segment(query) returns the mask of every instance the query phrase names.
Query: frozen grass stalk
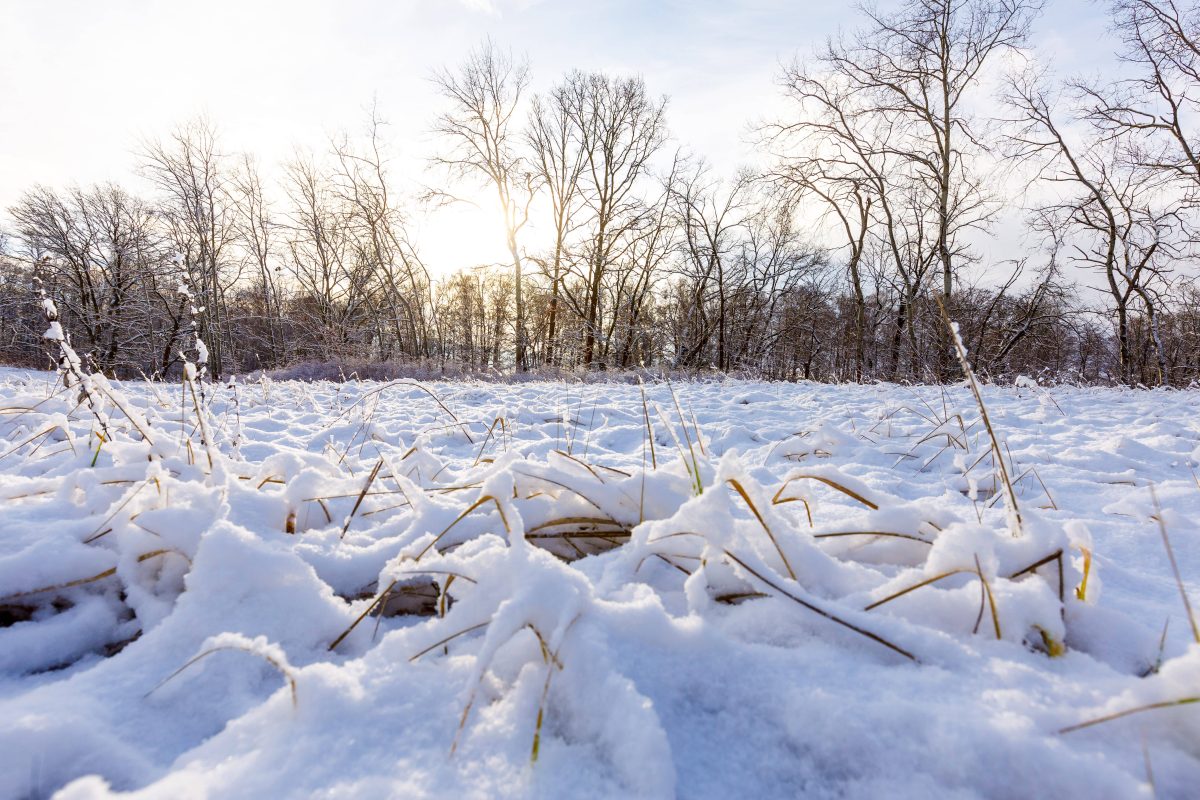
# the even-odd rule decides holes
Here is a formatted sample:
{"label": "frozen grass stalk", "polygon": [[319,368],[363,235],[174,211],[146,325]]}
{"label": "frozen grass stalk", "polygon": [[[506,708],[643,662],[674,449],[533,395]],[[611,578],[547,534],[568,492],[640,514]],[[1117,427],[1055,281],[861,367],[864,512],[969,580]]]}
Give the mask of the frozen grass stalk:
{"label": "frozen grass stalk", "polygon": [[1022,534],[1022,519],[1015,492],[996,432],[993,427],[975,374],[969,362],[966,347],[962,341],[957,323],[951,321],[941,297],[935,296],[942,317],[949,330],[959,364],[966,378],[979,411],[989,438],[994,461],[1006,496],[1006,507],[1009,529],[1014,537]]}
{"label": "frozen grass stalk", "polygon": [[[86,403],[106,439],[110,438],[108,421],[91,378],[85,371],[82,362],[69,342],[67,334],[64,332],[57,307],[53,300],[49,298],[45,290],[44,283],[40,275],[35,275],[33,280],[39,296],[43,313],[48,326],[42,338],[56,344],[59,352],[58,369],[66,388],[78,387],[80,395],[80,402]],[[49,264],[49,256],[44,256],[39,263],[40,268]]]}

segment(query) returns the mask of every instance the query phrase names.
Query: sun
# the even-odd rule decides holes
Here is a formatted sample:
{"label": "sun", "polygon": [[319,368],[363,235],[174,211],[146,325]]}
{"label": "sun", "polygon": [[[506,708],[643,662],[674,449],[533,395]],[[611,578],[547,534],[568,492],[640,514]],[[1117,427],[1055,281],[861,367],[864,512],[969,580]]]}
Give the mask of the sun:
{"label": "sun", "polygon": [[470,190],[455,190],[455,196],[460,200],[429,209],[421,223],[418,247],[427,267],[435,277],[445,277],[458,271],[486,265],[511,263],[511,256],[508,250],[502,210],[494,194],[471,186]]}

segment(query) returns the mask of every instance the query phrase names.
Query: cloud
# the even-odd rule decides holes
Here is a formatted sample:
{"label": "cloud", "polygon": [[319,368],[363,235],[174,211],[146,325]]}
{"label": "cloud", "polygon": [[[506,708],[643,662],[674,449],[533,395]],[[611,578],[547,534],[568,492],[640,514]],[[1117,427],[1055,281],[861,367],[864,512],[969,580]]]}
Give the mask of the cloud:
{"label": "cloud", "polygon": [[500,17],[500,12],[494,0],[457,0],[464,6],[471,10],[483,13],[491,16]]}

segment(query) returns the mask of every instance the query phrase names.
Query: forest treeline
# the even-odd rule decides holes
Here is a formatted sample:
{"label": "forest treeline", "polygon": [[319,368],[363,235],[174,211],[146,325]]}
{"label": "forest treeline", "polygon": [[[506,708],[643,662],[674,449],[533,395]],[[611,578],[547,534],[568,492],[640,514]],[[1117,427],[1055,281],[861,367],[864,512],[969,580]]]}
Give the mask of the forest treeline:
{"label": "forest treeline", "polygon": [[[668,105],[639,77],[572,71],[541,93],[531,90],[529,65],[490,41],[433,78],[444,105],[429,117],[437,148],[435,201],[482,188],[497,202],[508,260],[448,274],[422,259],[409,197],[398,191],[386,157],[386,128],[373,113],[364,136],[337,138],[325,153],[296,155],[268,185],[252,155],[226,153],[213,121],[192,120],[139,152],[143,192],[114,184],[67,188],[31,187],[9,210],[0,239],[0,361],[46,366],[39,285],[53,298],[76,347],[98,371],[166,376],[180,370],[194,298],[213,376],[313,362],[406,364],[461,372],[651,368],[734,371],[786,380],[944,380],[958,377],[942,312],[957,321],[978,373],[998,379],[1024,374],[1050,380],[1181,386],[1200,379],[1200,292],[1195,281],[1196,201],[1200,194],[1200,10],[1168,0],[1118,0],[1109,4],[1119,70],[1108,81],[1062,79],[1042,68],[1028,41],[1041,5],[1035,0],[905,0],[889,13],[862,11],[859,26],[780,70],[784,110],[754,127],[763,167],[725,175],[675,146],[668,128]],[[986,234],[1002,213],[1023,209],[1031,252],[1014,262],[988,262]]]}

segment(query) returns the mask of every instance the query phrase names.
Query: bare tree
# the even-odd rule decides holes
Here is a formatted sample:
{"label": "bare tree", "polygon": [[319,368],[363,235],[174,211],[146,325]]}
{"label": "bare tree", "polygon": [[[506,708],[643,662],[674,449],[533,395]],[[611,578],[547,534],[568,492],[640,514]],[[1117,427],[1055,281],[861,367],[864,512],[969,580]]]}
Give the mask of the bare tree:
{"label": "bare tree", "polygon": [[652,363],[655,358],[657,340],[654,309],[654,293],[667,270],[668,260],[675,254],[678,227],[671,213],[671,186],[674,182],[678,160],[663,184],[659,196],[647,204],[638,226],[627,231],[628,246],[621,249],[621,257],[609,270],[605,288],[611,310],[602,348],[603,359],[624,368]]}
{"label": "bare tree", "polygon": [[276,259],[276,240],[277,224],[273,217],[256,161],[246,153],[232,180],[232,193],[236,216],[233,224],[241,246],[257,271],[255,293],[261,304],[268,351],[267,366],[277,366],[285,360],[283,321],[284,317],[280,268]]}
{"label": "bare tree", "polygon": [[1140,164],[1184,180],[1194,192],[1200,188],[1200,133],[1196,126],[1196,115],[1200,110],[1200,8],[1192,4],[1181,9],[1175,0],[1112,0],[1111,5],[1113,28],[1122,44],[1118,56],[1129,67],[1129,75],[1101,87],[1075,82],[1089,103],[1088,118],[1106,132],[1123,137]]}
{"label": "bare tree", "polygon": [[78,187],[61,194],[41,185],[27,192],[10,212],[32,260],[48,256],[44,265],[49,291],[55,296],[69,326],[82,336],[81,350],[106,372],[145,359],[155,348],[153,325],[139,325],[144,311],[142,304],[154,283],[151,273],[164,258],[162,238],[155,228],[152,207],[112,183],[85,190]]}
{"label": "bare tree", "polygon": [[[876,113],[895,118],[903,127],[903,137],[894,137],[887,149],[903,158],[912,175],[909,183],[910,213],[918,212],[930,218],[923,234],[930,239],[929,250],[941,268],[941,294],[950,301],[958,265],[965,255],[959,237],[964,231],[985,226],[996,209],[978,171],[978,160],[989,146],[971,109],[971,99],[980,82],[985,66],[1000,52],[1023,44],[1033,17],[1040,8],[1040,0],[906,0],[896,11],[885,14],[873,8],[864,9],[868,22],[849,42],[831,40],[818,59],[825,69],[845,82],[848,91],[866,96],[866,101]],[[945,376],[952,363],[947,339],[940,344],[939,372]]]}
{"label": "bare tree", "polygon": [[[747,198],[754,177],[746,170],[739,171],[729,182],[715,180],[703,161],[684,169],[676,170],[669,188],[672,208],[681,231],[680,245],[681,257],[679,265],[691,290],[692,302],[688,310],[690,341],[684,350],[677,354],[677,363],[690,367],[705,352],[710,338],[716,336],[716,365],[719,370],[729,368],[729,297],[733,288],[732,263],[738,243],[738,230],[745,218]],[[708,301],[711,292],[716,298],[715,313],[709,318]]]}
{"label": "bare tree", "polygon": [[583,266],[583,296],[568,294],[568,298],[582,318],[584,327],[582,362],[589,366],[593,363],[597,338],[600,330],[601,290],[606,272],[628,240],[626,234],[637,227],[644,208],[636,189],[649,167],[650,160],[665,141],[665,99],[651,99],[641,78],[617,78],[599,73],[576,72],[567,75],[562,90],[584,162],[580,184],[584,199],[591,216]]}
{"label": "bare tree", "polygon": [[[846,272],[853,299],[854,323],[855,376],[863,379],[866,357],[866,297],[864,274],[872,233],[888,244],[897,270],[903,274],[906,262],[899,252],[891,194],[896,162],[890,143],[895,126],[889,117],[878,113],[843,75],[809,71],[797,61],[785,68],[781,80],[785,96],[793,106],[794,116],[765,124],[760,132],[777,165],[768,179],[802,199],[816,198],[824,214],[835,222],[838,242],[846,252]],[[898,327],[902,328],[911,306],[901,301]]]}
{"label": "bare tree", "polygon": [[528,79],[527,62],[514,62],[510,54],[502,52],[489,40],[471,53],[456,72],[439,71],[433,80],[444,97],[451,101],[451,109],[437,119],[433,130],[445,138],[449,151],[435,160],[460,177],[487,181],[494,189],[503,215],[507,244],[514,268],[516,325],[516,365],[519,372],[526,369],[527,334],[525,329],[522,262],[517,236],[529,219],[530,204],[534,195],[534,175],[519,152],[519,132],[513,125]]}
{"label": "bare tree", "polygon": [[1159,296],[1155,286],[1165,280],[1165,265],[1177,252],[1173,239],[1181,219],[1168,197],[1165,202],[1155,170],[1128,158],[1119,141],[1103,136],[1081,145],[1072,142],[1053,113],[1061,98],[1049,98],[1037,74],[1028,74],[1010,82],[1009,101],[1019,112],[1022,126],[1012,134],[1016,157],[1023,159],[1040,157],[1050,179],[1074,189],[1064,197],[1043,205],[1039,214],[1042,230],[1060,237],[1066,230],[1075,235],[1071,243],[1076,262],[1101,272],[1116,316],[1121,380],[1129,384],[1133,379],[1134,360],[1130,332],[1133,300],[1139,300],[1147,317],[1156,355],[1158,383],[1170,381],[1158,323]]}
{"label": "bare tree", "polygon": [[331,177],[332,185],[347,215],[347,221],[356,240],[356,257],[364,262],[372,277],[373,291],[374,320],[379,329],[376,338],[383,358],[390,358],[395,352],[423,358],[429,351],[430,276],[408,234],[408,220],[390,187],[382,135],[384,122],[372,108],[364,142],[356,147],[344,136],[334,142],[332,148],[335,164]]}
{"label": "bare tree", "polygon": [[230,192],[230,173],[224,156],[219,152],[217,130],[207,119],[198,118],[176,128],[165,141],[149,141],[143,145],[142,164],[144,173],[162,192],[176,248],[183,257],[185,266],[205,311],[200,317],[201,333],[209,348],[209,369],[215,380],[221,378],[231,341],[226,326],[226,293],[240,277],[239,265],[226,258],[236,235],[234,205]]}
{"label": "bare tree", "polygon": [[581,207],[580,178],[584,165],[584,153],[574,133],[567,92],[564,86],[557,86],[545,96],[535,95],[532,101],[530,115],[526,130],[526,138],[532,155],[531,161],[550,203],[550,220],[553,236],[548,257],[537,260],[551,283],[547,310],[546,342],[544,356],[545,363],[553,365],[556,351],[561,286],[569,240],[579,223],[579,212]]}
{"label": "bare tree", "polygon": [[795,198],[781,198],[774,192],[759,191],[756,196],[747,200],[743,222],[739,225],[737,249],[732,260],[735,286],[730,314],[732,356],[730,369],[760,370],[770,374],[779,368],[771,364],[799,333],[789,320],[795,312],[807,313],[810,326],[807,338],[812,343],[812,325],[827,323],[830,317],[823,284],[830,273],[827,253],[804,239],[796,225]]}
{"label": "bare tree", "polygon": [[311,158],[298,155],[287,167],[289,206],[287,218],[287,240],[290,274],[297,288],[292,304],[292,312],[305,335],[304,341],[296,343],[307,350],[306,356],[344,360],[362,352],[363,329],[373,329],[369,292],[372,270],[357,257],[355,236],[350,215],[338,195],[337,188]]}

